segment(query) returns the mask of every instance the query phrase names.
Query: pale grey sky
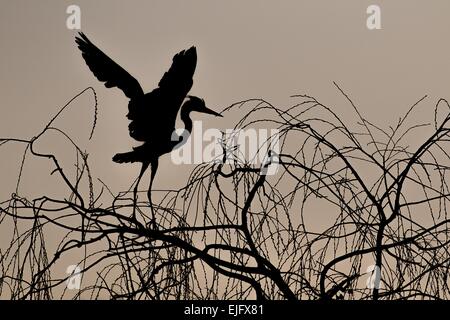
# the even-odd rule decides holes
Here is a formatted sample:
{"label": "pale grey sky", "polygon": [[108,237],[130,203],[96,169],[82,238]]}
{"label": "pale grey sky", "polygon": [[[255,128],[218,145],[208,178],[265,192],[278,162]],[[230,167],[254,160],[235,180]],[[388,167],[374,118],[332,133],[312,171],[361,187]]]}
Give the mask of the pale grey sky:
{"label": "pale grey sky", "polygon": [[[120,1],[9,1],[1,0],[0,23],[0,39],[2,46],[0,64],[0,84],[2,99],[2,116],[0,120],[0,136],[30,137],[37,133],[50,117],[70,98],[87,86],[93,86],[99,95],[99,116],[97,129],[93,140],[88,142],[91,97],[87,96],[79,100],[56,124],[69,132],[81,146],[89,152],[92,171],[116,191],[126,189],[137,175],[139,167],[114,164],[110,159],[115,153],[129,150],[134,143],[127,133],[127,100],[119,89],[107,89],[97,81],[85,64],[74,42],[75,31],[66,29],[66,7],[72,3],[81,6],[82,29],[92,41],[139,80],[145,90],[151,90],[169,66],[175,53],[192,45],[198,46],[198,64],[191,93],[203,97],[211,108],[220,110],[234,102],[245,98],[262,97],[276,104],[287,105],[291,94],[308,93],[333,106],[340,115],[352,114],[349,106],[332,85],[336,80],[353,98],[367,118],[384,125],[391,123],[422,95],[428,94],[432,97],[449,97],[450,70],[449,1],[437,0],[432,2],[413,0],[381,1],[352,0],[334,1],[312,0],[301,1],[295,0],[273,1],[259,0],[237,1],[182,0]],[[10,194],[20,158],[19,147],[9,146],[13,153],[2,151],[2,176],[5,182],[1,188],[1,195]],[[155,189],[172,187],[187,170],[173,165],[167,157],[161,163]],[[46,174],[44,161],[40,161],[25,169],[33,172],[29,190],[45,190],[53,185]],[[381,5],[382,30],[369,31],[366,27],[366,7],[371,4]],[[44,148],[52,148],[64,158],[72,160],[74,152],[60,144],[58,138],[50,138]],[[198,116],[211,125],[228,126],[227,120]],[[430,116],[431,108],[423,113]]]}

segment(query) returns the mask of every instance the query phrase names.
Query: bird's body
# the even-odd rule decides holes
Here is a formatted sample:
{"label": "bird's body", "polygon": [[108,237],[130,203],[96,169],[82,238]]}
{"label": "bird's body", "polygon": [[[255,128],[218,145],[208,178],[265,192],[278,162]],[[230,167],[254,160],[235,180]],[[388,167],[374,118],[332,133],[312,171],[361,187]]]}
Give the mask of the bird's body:
{"label": "bird's body", "polygon": [[[138,98],[130,100],[129,105],[129,111],[126,117],[131,120],[129,127],[130,136],[136,140],[144,143],[127,153],[121,154],[117,154],[113,157],[113,161],[120,163],[129,162],[145,162],[151,160],[152,155],[158,156],[171,152],[178,142],[171,138],[175,129],[175,122],[177,114],[175,113],[173,117],[168,116],[166,121],[162,121],[157,114],[147,114],[147,111],[140,106],[147,106],[150,110],[153,105],[156,109],[158,106],[167,107],[167,110],[175,109],[168,106],[169,105],[181,104],[183,100],[179,101],[170,101],[171,97],[168,93],[161,92],[162,90],[156,89]],[[169,100],[168,104],[164,104],[159,101]]]}
{"label": "bird's body", "polygon": [[105,83],[105,87],[119,87],[129,99],[127,118],[131,121],[129,125],[130,136],[143,144],[128,152],[116,154],[112,160],[118,163],[126,163],[139,162],[143,164],[134,191],[134,202],[136,207],[137,190],[140,179],[150,164],[152,169],[148,195],[151,206],[151,189],[153,180],[157,170],[159,156],[171,152],[176,146],[180,146],[179,136],[174,136],[176,118],[181,107],[181,119],[184,123],[186,132],[190,133],[192,129],[192,121],[189,116],[192,111],[202,112],[219,116],[221,115],[207,108],[203,100],[197,97],[187,95],[193,84],[193,77],[196,66],[197,56],[195,47],[180,52],[173,57],[172,65],[159,82],[158,87],[145,94],[137,80],[94,45],[83,33],[79,33],[79,37],[76,37],[76,41],[86,63],[97,79]]}

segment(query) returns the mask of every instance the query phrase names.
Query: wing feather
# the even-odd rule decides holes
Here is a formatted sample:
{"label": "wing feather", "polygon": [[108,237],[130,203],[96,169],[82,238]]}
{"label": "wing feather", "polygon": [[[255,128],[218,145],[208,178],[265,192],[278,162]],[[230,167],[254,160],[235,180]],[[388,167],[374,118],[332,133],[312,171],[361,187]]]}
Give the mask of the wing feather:
{"label": "wing feather", "polygon": [[122,90],[127,97],[131,99],[143,95],[143,91],[138,81],[119,65],[116,63],[91,42],[84,33],[80,32],[78,37],[76,37],[76,41],[84,59],[89,68],[99,81],[103,82],[107,88],[116,87]]}
{"label": "wing feather", "polygon": [[190,49],[182,51],[178,53],[173,57],[172,64],[170,68],[163,76],[158,85],[161,90],[170,90],[174,94],[185,97],[191,88],[193,83],[193,76],[195,72],[197,60],[197,55],[195,46],[190,48]]}

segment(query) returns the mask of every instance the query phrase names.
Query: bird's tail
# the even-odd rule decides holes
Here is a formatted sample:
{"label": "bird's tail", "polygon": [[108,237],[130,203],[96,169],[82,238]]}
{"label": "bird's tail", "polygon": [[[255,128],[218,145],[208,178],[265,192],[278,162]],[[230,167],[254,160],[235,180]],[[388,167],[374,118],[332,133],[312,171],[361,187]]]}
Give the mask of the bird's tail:
{"label": "bird's tail", "polygon": [[112,160],[117,163],[130,163],[137,162],[138,160],[136,154],[136,152],[130,151],[132,152],[121,153],[115,154]]}

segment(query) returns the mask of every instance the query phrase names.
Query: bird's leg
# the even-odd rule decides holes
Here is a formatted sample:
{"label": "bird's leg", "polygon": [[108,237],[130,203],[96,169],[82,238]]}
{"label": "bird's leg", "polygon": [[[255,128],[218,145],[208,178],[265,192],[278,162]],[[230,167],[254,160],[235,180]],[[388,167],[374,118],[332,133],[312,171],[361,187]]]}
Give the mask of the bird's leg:
{"label": "bird's leg", "polygon": [[158,159],[155,159],[151,161],[151,174],[149,188],[147,194],[151,210],[152,214],[152,219],[151,224],[154,230],[155,228],[156,230],[156,220],[153,205],[151,197],[152,186],[154,178],[156,174],[158,167]]}
{"label": "bird's leg", "polygon": [[136,219],[137,198],[138,187],[141,179],[143,175],[147,168],[148,168],[149,164],[148,162],[143,162],[142,165],[141,170],[138,177],[136,184],[133,191],[133,209],[132,218],[135,219]]}

